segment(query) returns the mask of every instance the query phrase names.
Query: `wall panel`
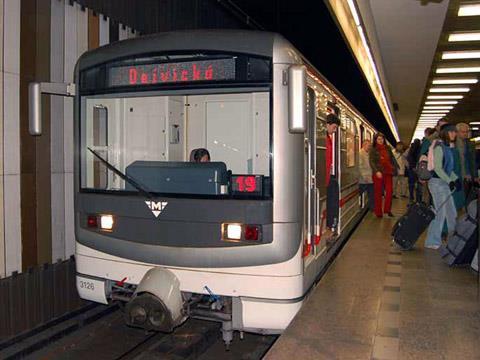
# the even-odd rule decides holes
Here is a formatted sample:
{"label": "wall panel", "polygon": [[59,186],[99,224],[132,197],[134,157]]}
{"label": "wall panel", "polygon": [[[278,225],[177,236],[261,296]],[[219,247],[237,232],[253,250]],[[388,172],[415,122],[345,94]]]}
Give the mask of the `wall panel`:
{"label": "wall panel", "polygon": [[[64,102],[62,97],[56,96],[50,96],[50,100],[51,114],[50,118],[51,126],[51,204],[52,262],[54,262],[58,259],[65,259],[65,198],[64,151]],[[51,15],[50,34],[51,38],[50,57],[50,81],[64,83],[64,78],[65,16],[65,1],[51,0]]]}
{"label": "wall panel", "polygon": [[100,18],[99,25],[99,45],[101,46],[105,45],[109,43],[109,35],[110,19],[107,17],[102,16],[104,15],[100,15],[99,18]]}
{"label": "wall panel", "polygon": [[4,181],[3,162],[4,164],[3,155],[4,153],[3,148],[4,144],[3,133],[3,124],[4,120],[3,107],[4,92],[3,85],[3,47],[4,43],[3,39],[4,31],[4,0],[0,0],[0,278],[5,276],[5,245],[4,222]]}
{"label": "wall panel", "polygon": [[5,213],[4,221],[5,253],[5,272],[7,276],[13,271],[20,271],[22,266],[22,249],[20,211],[20,121],[19,117],[20,77],[20,1],[2,1],[3,9],[3,48],[9,50],[2,53],[3,72],[3,124],[3,172],[4,176],[3,183],[4,196],[3,200],[4,208],[9,209]]}
{"label": "wall panel", "polygon": [[[63,136],[64,146],[64,193],[65,205],[64,209],[65,229],[65,256],[67,257],[74,253],[75,245],[74,229],[73,192],[73,102],[72,98],[64,98],[64,132]],[[65,22],[64,45],[64,82],[73,82],[74,67],[77,59],[78,49],[77,28],[78,30],[77,19],[77,13],[80,9],[75,6],[71,6],[68,1],[65,4]]]}

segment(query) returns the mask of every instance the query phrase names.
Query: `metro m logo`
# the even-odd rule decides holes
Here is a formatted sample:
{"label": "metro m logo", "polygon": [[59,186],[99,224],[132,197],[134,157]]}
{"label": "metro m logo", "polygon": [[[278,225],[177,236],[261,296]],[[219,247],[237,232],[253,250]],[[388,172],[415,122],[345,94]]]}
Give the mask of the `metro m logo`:
{"label": "metro m logo", "polygon": [[147,205],[154,215],[156,217],[158,217],[168,204],[168,202],[163,202],[145,201],[146,205]]}

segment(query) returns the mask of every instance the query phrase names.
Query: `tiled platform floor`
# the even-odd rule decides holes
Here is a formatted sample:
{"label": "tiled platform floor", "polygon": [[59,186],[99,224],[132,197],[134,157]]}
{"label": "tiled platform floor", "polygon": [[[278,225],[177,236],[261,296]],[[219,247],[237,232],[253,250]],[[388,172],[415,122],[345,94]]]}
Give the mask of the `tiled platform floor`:
{"label": "tiled platform floor", "polygon": [[[268,360],[325,359],[436,359],[480,359],[480,304],[476,273],[468,268],[450,268],[444,264],[436,251],[423,248],[423,237],[417,244],[415,251],[401,252],[391,246],[390,231],[396,219],[378,219],[371,215],[367,215],[289,327],[265,356]],[[406,203],[397,199],[393,212],[398,216],[404,212]]]}

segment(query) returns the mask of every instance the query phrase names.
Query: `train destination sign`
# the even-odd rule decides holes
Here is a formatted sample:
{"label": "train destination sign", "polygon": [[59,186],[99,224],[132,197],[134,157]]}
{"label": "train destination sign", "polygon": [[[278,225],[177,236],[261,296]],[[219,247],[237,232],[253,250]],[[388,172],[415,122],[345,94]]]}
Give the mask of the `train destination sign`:
{"label": "train destination sign", "polygon": [[186,82],[235,80],[235,59],[230,58],[228,59],[218,59],[184,62],[119,66],[113,67],[109,69],[109,86],[113,87],[124,86],[135,86]]}

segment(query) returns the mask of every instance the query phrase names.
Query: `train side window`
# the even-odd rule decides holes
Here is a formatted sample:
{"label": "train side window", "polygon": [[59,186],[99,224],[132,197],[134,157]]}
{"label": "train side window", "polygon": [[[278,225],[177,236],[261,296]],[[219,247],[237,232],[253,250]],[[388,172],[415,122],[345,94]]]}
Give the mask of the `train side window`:
{"label": "train side window", "polygon": [[347,119],[346,122],[347,125],[346,128],[346,164],[347,167],[351,167],[355,166],[356,162],[356,130],[355,123],[349,119]]}
{"label": "train side window", "polygon": [[[93,148],[99,155],[108,160],[108,112],[107,108],[101,105],[96,105],[93,109]],[[95,188],[106,189],[108,185],[108,170],[104,163],[103,163],[97,158],[93,158],[93,181]]]}

